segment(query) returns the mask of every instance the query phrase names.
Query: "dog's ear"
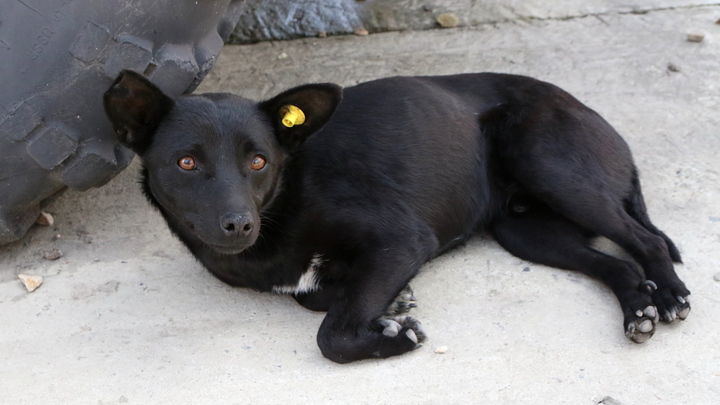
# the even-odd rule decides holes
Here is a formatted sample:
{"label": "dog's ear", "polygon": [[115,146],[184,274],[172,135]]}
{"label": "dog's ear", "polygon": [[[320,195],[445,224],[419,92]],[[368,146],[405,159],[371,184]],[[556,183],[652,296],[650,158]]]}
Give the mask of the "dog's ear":
{"label": "dog's ear", "polygon": [[105,111],[121,143],[139,154],[143,153],[151,143],[152,136],[160,123],[172,108],[174,104],[173,100],[167,96],[156,86],[140,74],[127,70],[123,70],[111,86],[105,93],[103,97]]}
{"label": "dog's ear", "polygon": [[323,127],[331,117],[342,100],[342,88],[336,84],[328,83],[303,85],[286,91],[267,101],[260,103],[260,108],[268,114],[273,124],[279,141],[287,150],[293,150],[301,144],[311,135]]}

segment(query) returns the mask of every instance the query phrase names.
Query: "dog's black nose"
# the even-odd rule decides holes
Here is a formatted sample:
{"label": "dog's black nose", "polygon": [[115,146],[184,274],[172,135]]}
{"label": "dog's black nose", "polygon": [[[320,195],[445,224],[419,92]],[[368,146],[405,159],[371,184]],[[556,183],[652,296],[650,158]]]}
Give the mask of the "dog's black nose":
{"label": "dog's black nose", "polygon": [[229,212],[222,216],[221,221],[221,226],[225,234],[229,236],[233,236],[237,235],[242,236],[248,236],[252,232],[254,225],[254,221],[252,215],[248,213],[244,214]]}

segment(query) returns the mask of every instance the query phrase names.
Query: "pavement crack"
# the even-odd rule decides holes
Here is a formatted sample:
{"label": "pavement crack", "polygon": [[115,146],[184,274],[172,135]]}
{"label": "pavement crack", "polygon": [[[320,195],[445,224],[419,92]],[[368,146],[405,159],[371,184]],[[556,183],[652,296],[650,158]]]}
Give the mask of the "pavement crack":
{"label": "pavement crack", "polygon": [[[605,16],[628,15],[643,15],[655,12],[660,12],[678,10],[687,10],[701,8],[710,8],[720,6],[720,2],[716,3],[696,4],[690,5],[647,8],[648,9],[641,8],[623,11],[611,11],[595,13],[591,13],[557,17],[542,17],[517,15],[518,19],[521,19],[535,21],[565,21],[593,17],[598,19],[607,25],[607,22],[601,18]],[[489,22],[489,24],[498,23],[503,21],[497,21],[495,22]]]}

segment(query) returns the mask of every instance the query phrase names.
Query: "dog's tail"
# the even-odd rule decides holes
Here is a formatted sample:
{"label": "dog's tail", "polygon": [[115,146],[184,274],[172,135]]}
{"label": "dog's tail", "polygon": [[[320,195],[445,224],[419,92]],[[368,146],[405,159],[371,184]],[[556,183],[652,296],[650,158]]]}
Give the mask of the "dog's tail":
{"label": "dog's tail", "polygon": [[652,224],[648,215],[644,199],[641,192],[641,188],[638,176],[637,170],[633,170],[632,187],[626,206],[626,210],[630,216],[636,220],[640,224],[649,231],[663,238],[667,245],[669,254],[674,263],[683,263],[679,252],[677,248],[670,238]]}

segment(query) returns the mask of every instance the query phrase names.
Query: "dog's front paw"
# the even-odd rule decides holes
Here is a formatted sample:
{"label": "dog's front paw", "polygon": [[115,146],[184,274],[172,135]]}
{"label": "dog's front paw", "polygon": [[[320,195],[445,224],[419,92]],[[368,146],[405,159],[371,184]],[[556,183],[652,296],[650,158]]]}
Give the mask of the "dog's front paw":
{"label": "dog's front paw", "polygon": [[400,355],[419,348],[426,337],[419,321],[406,315],[401,317],[385,318],[378,319],[370,323],[351,330],[334,330],[330,328],[324,329],[321,325],[321,330],[318,336],[318,344],[324,356],[333,361],[340,363],[345,363],[370,358],[383,358]]}
{"label": "dog's front paw", "polygon": [[392,338],[406,338],[413,342],[416,346],[415,348],[420,347],[422,342],[426,339],[426,336],[419,321],[409,316],[401,316],[403,317],[386,318],[380,319],[376,322],[382,327],[382,334],[387,337]]}

